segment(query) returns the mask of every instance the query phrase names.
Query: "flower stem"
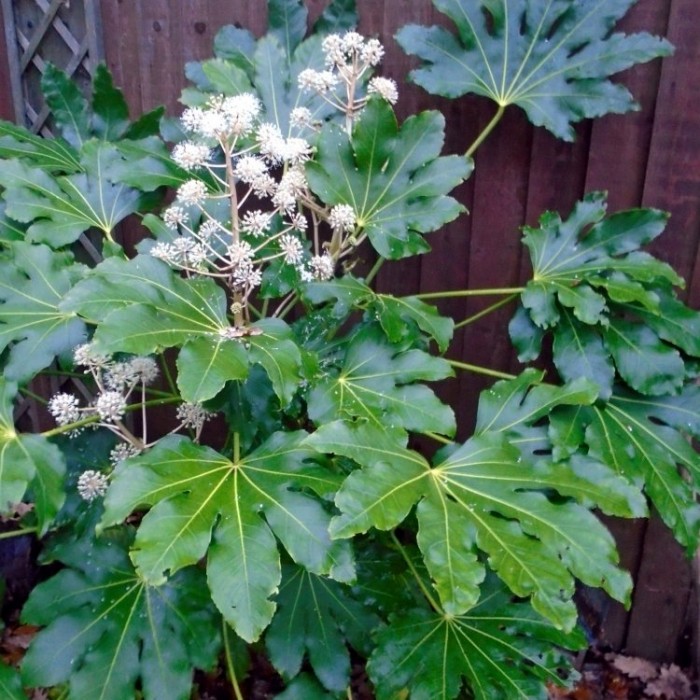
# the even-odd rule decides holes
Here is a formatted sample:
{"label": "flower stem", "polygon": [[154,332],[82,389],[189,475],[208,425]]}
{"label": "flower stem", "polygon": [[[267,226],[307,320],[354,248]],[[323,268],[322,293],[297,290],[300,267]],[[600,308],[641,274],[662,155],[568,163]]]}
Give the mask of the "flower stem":
{"label": "flower stem", "polygon": [[496,288],[474,289],[454,290],[426,293],[421,293],[414,295],[414,297],[423,300],[431,299],[452,298],[499,295],[516,295],[522,293],[526,287],[508,287],[506,288]]}
{"label": "flower stem", "polygon": [[370,285],[385,262],[385,258],[379,257],[376,261],[371,269],[367,275],[365,279],[365,284]]}
{"label": "flower stem", "polygon": [[516,375],[495,370],[485,367],[462,362],[455,360],[447,359],[448,363],[454,367],[460,369],[473,372],[475,373],[507,380],[515,379]]}
{"label": "flower stem", "polygon": [[36,527],[28,527],[17,530],[9,531],[0,533],[0,540],[2,540],[20,536],[28,534],[36,533],[39,529]]}
{"label": "flower stem", "polygon": [[233,661],[229,639],[229,627],[225,620],[222,620],[223,636],[227,673],[233,689],[233,693],[236,700],[245,700],[238,682]]}
{"label": "flower stem", "polygon": [[465,153],[465,157],[471,157],[493,130],[500,121],[504,113],[506,105],[500,104],[494,116],[467,150]]}
{"label": "flower stem", "polygon": [[407,553],[393,531],[390,534],[390,535],[394,544],[402,556],[421,590],[428,601],[435,611],[442,613],[443,611],[440,605],[433,596],[423,581]]}
{"label": "flower stem", "polygon": [[500,300],[479,312],[454,325],[455,330],[468,325],[504,306],[508,304],[518,296],[516,293]]}

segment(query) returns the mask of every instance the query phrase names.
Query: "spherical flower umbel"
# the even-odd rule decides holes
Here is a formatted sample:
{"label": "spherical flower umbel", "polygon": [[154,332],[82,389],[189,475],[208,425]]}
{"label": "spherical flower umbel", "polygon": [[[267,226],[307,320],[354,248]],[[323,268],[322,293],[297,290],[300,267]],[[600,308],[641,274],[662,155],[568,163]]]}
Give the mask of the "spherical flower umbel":
{"label": "spherical flower umbel", "polygon": [[398,90],[395,81],[391,79],[380,77],[375,77],[370,80],[368,87],[368,93],[378,95],[391,104],[395,104],[398,99]]}
{"label": "spherical flower umbel", "polygon": [[173,230],[177,229],[179,225],[187,223],[189,217],[185,209],[176,205],[172,205],[163,212],[163,220],[167,227]]}
{"label": "spherical flower umbel", "polygon": [[211,151],[207,145],[195,143],[190,141],[186,141],[178,144],[173,148],[172,157],[176,164],[188,171],[203,167],[208,161],[211,155]]}
{"label": "spherical flower umbel", "polygon": [[193,179],[187,181],[180,186],[177,191],[177,200],[186,205],[197,205],[202,203],[207,197],[207,189],[205,183],[200,180]]}
{"label": "spherical flower umbel", "polygon": [[99,416],[103,421],[110,422],[115,422],[121,419],[125,412],[127,405],[125,398],[119,391],[105,391],[99,395],[95,403],[95,408]]}
{"label": "spherical flower umbel", "polygon": [[350,205],[345,204],[341,204],[333,207],[330,212],[328,222],[332,229],[346,232],[352,230],[356,223],[356,216],[354,210]]}
{"label": "spherical flower umbel", "polygon": [[285,262],[289,264],[296,265],[302,261],[304,251],[301,241],[296,236],[289,234],[285,234],[280,239],[279,243]]}
{"label": "spherical flower umbel", "polygon": [[56,393],[50,400],[48,404],[48,410],[54,418],[59,426],[64,426],[77,421],[80,419],[79,401],[75,396],[65,393]]}
{"label": "spherical flower umbel", "polygon": [[246,212],[241,221],[241,227],[242,231],[255,237],[259,237],[265,234],[270,227],[272,215],[260,210],[256,210],[247,212]]}
{"label": "spherical flower umbel", "polygon": [[191,428],[198,431],[203,427],[204,422],[212,418],[214,414],[204,409],[200,404],[190,403],[187,402],[180,405],[177,410],[177,418],[185,428]]}
{"label": "spherical flower umbel", "polygon": [[115,466],[121,462],[131,457],[136,456],[142,452],[136,446],[126,442],[120,442],[110,451],[109,460],[112,465]]}
{"label": "spherical flower umbel", "polygon": [[103,367],[109,363],[110,359],[108,355],[97,350],[93,343],[86,343],[75,348],[73,358],[76,365],[84,366],[90,369],[95,369]]}
{"label": "spherical flower umbel", "polygon": [[83,500],[90,502],[105,495],[110,480],[106,474],[93,470],[86,470],[79,476],[77,484],[77,489],[79,494]]}

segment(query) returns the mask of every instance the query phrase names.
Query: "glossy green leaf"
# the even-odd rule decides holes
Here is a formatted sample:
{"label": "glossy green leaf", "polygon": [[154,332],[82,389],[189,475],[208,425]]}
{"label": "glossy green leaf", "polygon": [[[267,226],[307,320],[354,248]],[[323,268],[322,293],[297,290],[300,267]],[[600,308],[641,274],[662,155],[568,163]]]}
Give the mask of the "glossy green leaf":
{"label": "glossy green leaf", "polygon": [[336,33],[342,33],[357,26],[359,20],[356,8],[356,4],[355,0],[331,0],[313,27],[313,32],[321,34]]}
{"label": "glossy green leaf", "polygon": [[29,489],[33,497],[40,533],[44,534],[62,506],[65,498],[64,483],[65,461],[60,450],[42,435],[17,433],[14,426],[13,415],[13,402],[17,392],[17,385],[0,377],[0,509],[4,512],[11,506],[21,502]]}
{"label": "glossy green leaf", "polygon": [[417,431],[433,431],[448,435],[454,434],[455,428],[454,414],[449,407],[442,403],[428,387],[417,382],[440,380],[452,374],[449,364],[441,358],[433,357],[417,348],[404,351],[388,342],[378,328],[371,326],[354,336],[348,345],[341,368],[316,382],[308,397],[309,415],[318,425],[340,418],[360,417],[378,425],[394,425]]}
{"label": "glossy green leaf", "polygon": [[[696,502],[700,483],[700,457],[685,435],[697,435],[700,422],[700,393],[696,386],[688,386],[678,396],[648,397],[627,393],[615,394],[609,402],[581,414],[580,419],[585,427],[585,436],[591,455],[611,466],[628,479],[641,485],[664,521],[672,529],[677,540],[692,554],[696,549],[700,540],[700,505]],[[679,472],[679,467],[686,471],[688,477]]]}
{"label": "glossy green leaf", "polygon": [[313,191],[328,205],[346,204],[354,209],[359,228],[366,232],[378,253],[386,258],[399,258],[429,250],[422,234],[434,231],[457,217],[465,209],[447,194],[470,175],[471,165],[466,159],[455,156],[439,156],[444,140],[444,118],[438,112],[425,112],[409,118],[400,127],[390,106],[381,99],[372,99],[354,126],[352,139],[339,127],[327,125],[321,135],[316,159],[307,165],[308,180]]}
{"label": "glossy green leaf", "polygon": [[288,56],[292,55],[295,49],[305,36],[307,29],[308,10],[301,0],[268,0],[268,33],[276,37]]}
{"label": "glossy green leaf", "polygon": [[335,489],[337,479],[330,473],[306,464],[314,452],[301,445],[305,433],[277,433],[255,450],[233,461],[207,447],[198,446],[179,436],[164,438],[147,453],[118,468],[106,499],[103,526],[119,522],[140,506],[150,506],[139,527],[132,556],[137,568],[146,581],[159,585],[181,568],[193,565],[207,554],[207,577],[213,600],[226,619],[241,637],[248,641],[256,640],[272,618],[276,606],[269,598],[277,589],[280,579],[280,560],[276,541],[277,537],[293,559],[313,573],[328,574],[340,580],[349,580],[354,574],[349,548],[343,543],[332,543],[328,534],[329,516],[319,501],[301,489],[324,492]]}
{"label": "glossy green leaf", "polygon": [[563,634],[535,613],[527,604],[513,601],[507,591],[491,579],[485,587],[481,601],[468,614],[455,616],[420,609],[408,611],[395,616],[388,627],[377,635],[377,647],[369,660],[368,671],[376,689],[378,700],[385,700],[409,693],[411,698],[456,698],[465,685],[476,700],[531,699],[546,700],[549,696],[545,684],[562,685],[575,679],[577,675],[563,649],[585,649],[586,641],[580,633]]}
{"label": "glossy green leaf", "polygon": [[8,244],[5,254],[0,259],[0,348],[10,348],[4,371],[5,379],[24,381],[51,364],[56,356],[64,356],[86,339],[85,324],[73,313],[60,308],[63,297],[80,278],[84,272],[82,266],[75,264],[70,253],[57,253],[44,246],[31,245],[22,241]]}
{"label": "glossy green leaf", "polygon": [[104,64],[98,64],[93,82],[92,107],[93,116],[91,126],[95,134],[104,140],[113,141],[123,136],[129,124],[129,113],[128,106],[122,92],[115,87],[111,74]]}
{"label": "glossy green leaf", "polygon": [[316,676],[328,690],[339,692],[347,688],[350,680],[351,661],[347,644],[358,651],[367,652],[370,635],[380,624],[380,619],[350,597],[348,589],[334,581],[312,574],[300,567],[283,567],[283,578],[277,598],[278,610],[265,636],[265,641],[271,662],[284,678],[294,678],[301,671],[303,660],[307,658]]}
{"label": "glossy green leaf", "polygon": [[45,66],[41,79],[41,86],[44,97],[63,138],[76,148],[82,147],[84,141],[90,137],[89,108],[87,101],[80,91],[76,82],[72,80],[62,71],[50,63]]}
{"label": "glossy green leaf", "polygon": [[628,35],[612,31],[635,0],[595,0],[584,3],[567,0],[432,0],[435,7],[454,22],[456,34],[441,27],[406,26],[396,37],[404,51],[425,61],[421,67],[411,72],[411,78],[430,93],[454,98],[469,93],[487,97],[500,106],[517,105],[523,109],[533,124],[545,127],[558,137],[570,141],[574,139],[573,122],[610,113],[623,113],[638,107],[625,86],[610,82],[609,77],[633,65],[671,54],[670,42],[644,33]]}
{"label": "glossy green leaf", "polygon": [[88,544],[89,553],[81,562],[63,570],[34,589],[23,611],[23,621],[44,627],[32,641],[21,667],[26,685],[49,687],[67,682],[74,700],[132,700],[139,686],[145,700],[186,699],[190,696],[194,668],[207,670],[214,665],[220,644],[216,616],[208,597],[203,574],[195,569],[181,572],[165,585],[155,588],[147,583],[134,572],[124,547],[116,539]]}
{"label": "glossy green leaf", "polygon": [[73,173],[83,170],[79,158],[79,153],[70,145],[61,138],[44,138],[35,134],[24,128],[8,122],[0,121],[0,157],[7,160],[15,158],[28,161],[28,163],[47,171],[64,174]]}
{"label": "glossy green leaf", "polygon": [[140,210],[143,194],[111,179],[110,173],[121,159],[116,148],[108,144],[91,141],[84,144],[81,150],[81,164],[86,172],[54,178],[37,168],[32,168],[17,160],[7,161],[0,172],[0,183],[5,189],[3,197],[7,204],[7,213],[18,221],[31,224],[28,229],[27,241],[45,243],[56,249],[76,241],[82,233],[90,228],[100,229],[109,237],[118,223],[128,215]]}
{"label": "glossy green leaf", "polygon": [[332,694],[325,691],[322,685],[309,674],[300,674],[286,687],[284,691],[274,696],[274,700],[333,700],[337,698],[337,694]]}
{"label": "glossy green leaf", "polygon": [[23,691],[22,686],[21,677],[18,671],[4,663],[0,663],[0,693],[5,700],[26,700],[26,696]]}

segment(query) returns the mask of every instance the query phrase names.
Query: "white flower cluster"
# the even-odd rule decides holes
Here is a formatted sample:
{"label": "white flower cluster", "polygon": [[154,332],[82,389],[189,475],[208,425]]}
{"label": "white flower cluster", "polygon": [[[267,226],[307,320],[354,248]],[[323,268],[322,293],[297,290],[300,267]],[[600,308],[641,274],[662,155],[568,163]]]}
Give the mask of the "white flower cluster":
{"label": "white flower cluster", "polygon": [[105,495],[109,482],[109,477],[104,473],[93,470],[86,470],[79,476],[77,484],[77,490],[82,499],[86,501],[91,502]]}
{"label": "white flower cluster", "polygon": [[251,93],[244,93],[233,97],[216,96],[211,98],[205,107],[193,107],[186,109],[182,116],[182,126],[194,136],[217,141],[248,136],[252,133],[262,109],[259,99]]}
{"label": "white flower cluster", "polygon": [[198,434],[202,430],[204,423],[212,418],[213,414],[205,409],[199,404],[189,403],[185,402],[178,407],[176,415],[182,427],[192,429]]}
{"label": "white flower cluster", "polygon": [[[322,43],[326,66],[324,70],[305,69],[298,75],[298,83],[301,88],[315,91],[336,108],[345,113],[350,120],[355,117],[366,103],[366,97],[356,97],[356,90],[364,78],[365,74],[380,63],[384,55],[384,48],[377,39],[366,39],[355,31],[348,31],[344,35],[332,34],[326,37]],[[393,104],[398,100],[398,90],[395,82],[391,79],[375,77],[370,80],[367,93],[378,95]],[[344,97],[339,96],[338,86],[344,86]]]}
{"label": "white flower cluster", "polygon": [[[116,361],[95,348],[94,344],[89,343],[78,346],[74,351],[74,364],[85,367],[85,372],[92,376],[98,389],[94,402],[90,406],[81,407],[77,396],[61,392],[56,394],[49,400],[47,408],[59,426],[66,426],[88,418],[98,419],[101,424],[115,424],[123,418],[128,404],[129,397],[138,386],[144,387],[154,382],[159,377],[159,371],[156,361],[150,357],[135,356],[129,359]],[[70,434],[78,434],[78,428]]]}

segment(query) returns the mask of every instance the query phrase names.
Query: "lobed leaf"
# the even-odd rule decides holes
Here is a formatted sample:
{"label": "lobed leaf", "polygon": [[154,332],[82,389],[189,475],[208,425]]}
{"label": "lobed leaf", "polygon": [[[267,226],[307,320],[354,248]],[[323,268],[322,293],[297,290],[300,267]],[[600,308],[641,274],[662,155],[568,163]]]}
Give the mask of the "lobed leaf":
{"label": "lobed leaf", "polygon": [[485,96],[503,107],[517,105],[523,109],[532,123],[546,128],[559,138],[570,141],[575,137],[571,123],[609,113],[623,113],[638,107],[625,86],[610,82],[609,77],[633,65],[671,54],[673,46],[665,40],[642,33],[626,35],[612,31],[635,0],[596,0],[584,3],[566,0],[432,0],[435,7],[454,22],[456,33],[440,27],[406,26],[397,35],[398,42],[407,53],[418,56],[425,63],[410,74],[413,81],[431,93],[453,98],[469,93]]}

